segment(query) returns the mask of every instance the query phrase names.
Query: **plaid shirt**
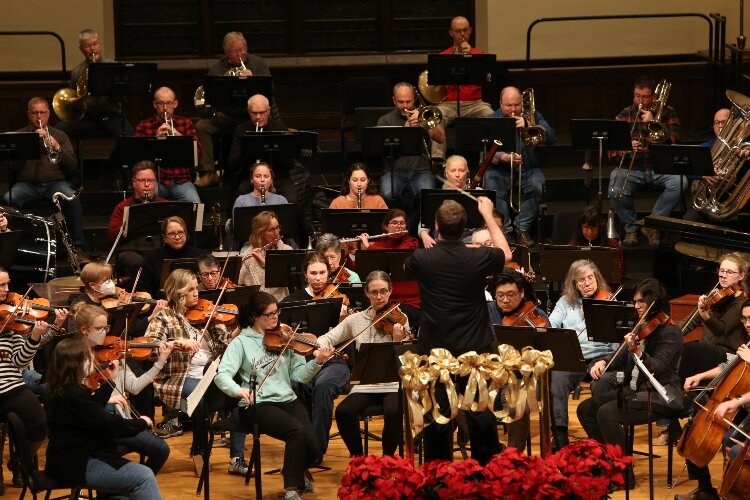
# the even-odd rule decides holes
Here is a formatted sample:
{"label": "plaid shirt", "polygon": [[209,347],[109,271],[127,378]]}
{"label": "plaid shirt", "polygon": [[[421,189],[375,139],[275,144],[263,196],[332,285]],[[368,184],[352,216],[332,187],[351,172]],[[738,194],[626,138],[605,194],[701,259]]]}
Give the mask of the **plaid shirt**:
{"label": "plaid shirt", "polygon": [[[179,184],[192,181],[191,171],[194,166],[186,167],[160,168],[160,179],[162,184],[167,185],[172,183]],[[147,137],[156,136],[159,128],[164,122],[163,118],[159,115],[154,114],[151,117],[141,121],[137,126],[135,132],[135,136],[140,137]],[[191,135],[197,143],[197,133],[190,118],[173,115],[172,119],[175,130],[184,135]],[[200,145],[198,142],[198,156],[200,156]]]}
{"label": "plaid shirt", "polygon": [[[154,381],[154,386],[156,394],[164,404],[172,408],[179,409],[182,390],[187,376],[192,355],[186,352],[173,352],[167,361],[164,367]],[[146,333],[146,337],[154,338],[160,343],[164,343],[170,340],[187,338],[197,340],[201,332],[187,322],[185,316],[176,314],[170,307],[161,310],[149,324]],[[206,337],[210,346],[211,339],[216,339],[225,345],[231,340],[230,335],[225,326],[221,324],[215,323],[208,330]]]}
{"label": "plaid shirt", "polygon": [[[639,122],[633,132],[633,138],[640,138],[642,146],[642,150],[637,153],[633,168],[648,170],[652,168],[650,157],[648,154],[648,143],[646,136],[645,124]],[[668,129],[670,136],[670,143],[674,144],[679,141],[680,124],[678,115],[673,107],[667,106],[664,111],[662,122]],[[632,124],[637,118],[638,109],[636,105],[632,104],[625,108],[616,116],[615,120],[625,121]],[[630,151],[624,152],[620,151],[611,153],[611,158],[619,158],[624,154],[630,155]]]}

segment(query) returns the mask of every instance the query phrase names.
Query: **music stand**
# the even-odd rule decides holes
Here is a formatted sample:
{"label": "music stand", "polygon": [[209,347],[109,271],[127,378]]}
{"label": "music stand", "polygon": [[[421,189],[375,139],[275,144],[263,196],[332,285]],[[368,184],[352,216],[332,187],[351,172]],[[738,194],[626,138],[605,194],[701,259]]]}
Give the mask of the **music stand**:
{"label": "music stand", "polygon": [[123,111],[123,97],[134,95],[152,95],[157,71],[157,63],[125,63],[110,62],[106,63],[88,63],[88,94],[92,96],[111,96],[116,97],[121,117],[121,130],[123,136],[125,132],[125,117]]}
{"label": "music stand", "polygon": [[618,344],[622,342],[625,335],[631,331],[635,323],[636,312],[634,307],[631,303],[619,301],[611,301],[587,299],[583,299],[583,307],[587,336],[589,341]]}
{"label": "music stand", "polygon": [[457,117],[454,123],[456,147],[456,151],[468,151],[472,152],[481,151],[484,158],[495,139],[502,143],[498,150],[506,152],[515,152],[517,147],[517,140],[518,132],[515,125],[515,119],[510,117],[494,118],[475,118]]}
{"label": "music stand", "polygon": [[265,288],[281,287],[296,288],[300,288],[304,286],[304,274],[302,270],[302,263],[308,250],[268,250],[266,254],[265,283]]}
{"label": "music stand", "polygon": [[570,119],[571,142],[575,149],[585,151],[598,150],[599,154],[598,163],[598,212],[602,213],[603,198],[602,183],[602,172],[603,152],[612,150],[627,151],[632,151],[631,132],[631,123],[621,120],[577,119]]}
{"label": "music stand", "polygon": [[380,118],[394,109],[393,107],[355,107],[355,143],[361,146],[363,139],[364,127],[375,127]]}
{"label": "music stand", "polygon": [[609,247],[585,246],[540,245],[540,264],[543,280],[552,283],[564,281],[571,263],[576,260],[585,259],[592,261],[599,269],[605,280],[610,283],[619,282],[619,275],[617,250]]}
{"label": "music stand", "polygon": [[409,349],[413,342],[380,342],[378,343],[362,343],[357,351],[356,359],[349,383],[353,385],[397,382],[401,381],[398,371],[401,365],[398,357]]}
{"label": "music stand", "polygon": [[39,136],[36,132],[21,133],[10,132],[8,133],[0,133],[0,161],[4,164],[6,169],[9,188],[8,193],[8,205],[12,205],[12,198],[13,170],[11,162],[18,161],[37,160],[41,158],[41,146]]}
{"label": "music stand", "polygon": [[668,175],[680,175],[680,198],[685,209],[684,191],[686,187],[683,182],[684,178],[699,179],[705,176],[716,176],[710,148],[694,145],[653,144],[648,147],[654,173]]}
{"label": "music stand", "polygon": [[6,232],[0,233],[0,265],[5,269],[9,270],[14,266],[20,245],[21,240],[23,236],[23,231],[17,230],[12,230]]}
{"label": "music stand", "polygon": [[160,289],[163,289],[165,281],[172,271],[179,269],[186,269],[191,271],[197,275],[198,269],[197,258],[180,258],[176,259],[164,259],[162,266],[161,272]]}
{"label": "music stand", "polygon": [[185,221],[189,232],[202,231],[203,225],[203,213],[204,205],[200,203],[169,201],[168,202],[148,203],[127,206],[124,210],[123,223],[123,237],[134,237],[160,234],[163,220],[171,216],[179,216]]}
{"label": "music stand", "polygon": [[[425,130],[421,127],[387,126],[365,127],[362,132],[362,153],[364,158],[384,157],[388,166],[386,170],[392,173],[394,169],[394,163],[397,158],[403,156],[420,156],[426,154],[427,143],[425,139]],[[394,193],[394,176],[391,174],[391,193]]]}
{"label": "music stand", "polygon": [[192,136],[171,136],[167,137],[119,137],[117,146],[122,156],[123,165],[133,165],[143,160],[152,160],[156,166],[157,184],[161,181],[160,173],[161,168],[184,167],[194,167],[197,163],[197,143]]}
{"label": "music stand", "polygon": [[337,325],[339,321],[343,298],[329,298],[327,299],[313,300],[301,302],[281,302],[279,305],[279,321],[295,328],[299,323],[301,331],[309,332],[319,336],[324,334]]}
{"label": "music stand", "polygon": [[[467,214],[466,228],[476,228],[484,226],[484,219],[479,212],[477,203],[457,190],[451,189],[422,189],[421,194],[420,221],[421,227],[433,229],[435,222],[435,214],[442,203],[446,200],[454,200],[463,206]],[[493,190],[474,189],[465,191],[476,197],[481,196],[485,196],[494,202],[497,193]]]}
{"label": "music stand", "polygon": [[133,325],[143,306],[141,303],[133,303],[129,304],[122,304],[114,308],[107,309],[108,322],[110,325],[110,336],[122,337],[123,333],[126,333],[126,326]]}
{"label": "music stand", "polygon": [[270,211],[276,214],[279,224],[283,231],[283,235],[284,239],[292,239],[299,243],[299,228],[300,224],[299,215],[300,213],[295,203],[288,203],[286,204],[257,206],[245,207],[238,207],[233,210],[233,217],[232,221],[235,249],[239,250],[249,239],[252,219],[260,213],[264,211]]}
{"label": "music stand", "polygon": [[371,305],[365,294],[365,283],[342,283],[337,290],[345,295],[349,298],[350,303],[349,308],[355,310],[360,311],[365,309]]}
{"label": "music stand", "polygon": [[428,54],[428,84],[449,85],[456,86],[457,102],[457,116],[460,116],[460,85],[479,85],[492,80],[492,72],[497,57],[493,54]]}
{"label": "music stand", "polygon": [[512,346],[520,352],[524,347],[529,346],[541,351],[549,350],[553,353],[554,366],[551,370],[558,371],[564,371],[576,373],[587,373],[587,366],[580,347],[580,343],[574,329],[549,328],[517,327],[509,327],[501,325],[493,325],[497,341],[502,344],[507,344]]}
{"label": "music stand", "polygon": [[262,76],[240,77],[203,75],[203,84],[206,107],[232,115],[242,115],[247,116],[247,102],[252,95],[261,94],[268,98],[269,103],[273,103],[273,81],[271,76]]}
{"label": "music stand", "polygon": [[414,277],[407,274],[404,268],[404,264],[407,258],[413,254],[414,249],[395,249],[381,250],[378,249],[374,250],[363,250],[356,253],[356,269],[361,276],[367,276],[371,271],[378,270],[384,271],[390,275],[392,281],[413,281]]}
{"label": "music stand", "polygon": [[[220,304],[233,304],[242,307],[247,305],[251,297],[260,290],[261,286],[259,285],[253,285],[249,286],[239,286],[232,288],[225,288]],[[199,291],[199,297],[207,299],[215,303],[223,290],[219,287],[218,289],[208,290],[203,290]]]}
{"label": "music stand", "polygon": [[362,233],[375,234],[381,230],[382,225],[387,209],[337,209],[323,208],[321,211],[321,233],[331,233],[342,238],[345,237],[355,237]]}
{"label": "music stand", "polygon": [[522,267],[528,272],[531,268],[531,264],[530,259],[531,253],[528,247],[522,245],[514,244],[509,244],[512,252],[512,261],[518,263]]}
{"label": "music stand", "polygon": [[243,165],[251,165],[259,161],[265,161],[276,168],[275,160],[292,160],[301,158],[314,159],[317,149],[318,133],[306,131],[284,132],[260,132],[248,131],[240,137],[241,159]]}
{"label": "music stand", "polygon": [[[242,258],[238,255],[228,255],[224,257],[215,256],[224,273],[224,277],[235,283],[239,282],[239,276],[242,265]],[[224,261],[228,261],[225,266]]]}

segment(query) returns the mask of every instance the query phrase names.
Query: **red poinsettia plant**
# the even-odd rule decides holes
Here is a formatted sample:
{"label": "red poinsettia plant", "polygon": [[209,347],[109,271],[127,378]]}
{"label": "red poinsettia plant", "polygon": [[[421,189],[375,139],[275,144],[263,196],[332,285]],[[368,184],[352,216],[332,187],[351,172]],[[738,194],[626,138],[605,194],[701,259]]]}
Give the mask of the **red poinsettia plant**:
{"label": "red poinsettia plant", "polygon": [[352,458],[346,470],[338,492],[338,497],[348,499],[375,499],[379,500],[402,499],[416,499],[423,498],[419,490],[423,480],[422,473],[414,467],[413,462],[397,456],[385,456],[379,457],[372,455],[366,456],[356,456]]}
{"label": "red poinsettia plant", "polygon": [[468,459],[463,461],[455,462],[438,460],[425,463],[420,469],[424,478],[421,487],[422,498],[433,500],[464,499],[473,499],[480,498],[480,491],[484,478],[484,469],[476,460]]}

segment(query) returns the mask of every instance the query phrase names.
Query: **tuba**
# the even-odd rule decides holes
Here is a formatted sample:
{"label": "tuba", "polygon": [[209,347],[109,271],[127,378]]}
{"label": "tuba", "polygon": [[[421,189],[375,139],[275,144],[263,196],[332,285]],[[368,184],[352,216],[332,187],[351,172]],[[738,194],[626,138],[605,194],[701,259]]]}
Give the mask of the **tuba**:
{"label": "tuba", "polygon": [[[78,121],[83,117],[86,111],[86,107],[85,98],[88,93],[88,74],[89,68],[88,63],[83,69],[76,82],[76,89],[64,88],[57,91],[53,98],[53,108],[58,118],[64,121]],[[93,52],[89,63],[96,62],[97,58],[97,54]]]}
{"label": "tuba", "polygon": [[671,87],[671,84],[664,79],[658,83],[654,92],[655,99],[651,109],[653,116],[653,120],[645,124],[645,134],[650,143],[663,143],[669,137],[669,132],[666,126],[662,121],[664,112]]}
{"label": "tuba", "polygon": [[522,108],[527,111],[523,115],[526,121],[527,125],[521,132],[521,137],[525,145],[529,147],[533,147],[546,142],[547,133],[544,128],[535,124],[535,101],[533,87],[523,91],[522,96]]}
{"label": "tuba", "polygon": [[746,170],[740,178],[750,144],[744,140],[750,135],[750,98],[735,91],[727,90],[726,95],[731,104],[731,114],[711,149],[711,155],[714,168],[718,180],[712,184],[704,180],[700,180],[692,184],[693,204],[694,208],[713,220],[725,220],[741,210],[750,198],[750,170]]}

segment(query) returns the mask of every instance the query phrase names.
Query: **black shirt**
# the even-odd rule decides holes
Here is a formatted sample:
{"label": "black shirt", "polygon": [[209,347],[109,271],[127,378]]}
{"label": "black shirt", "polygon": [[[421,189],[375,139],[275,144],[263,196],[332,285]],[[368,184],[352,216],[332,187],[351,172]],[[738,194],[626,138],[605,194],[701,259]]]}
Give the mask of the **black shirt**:
{"label": "black shirt", "polygon": [[489,321],[484,292],[486,276],[502,271],[505,263],[505,256],[502,250],[488,247],[468,248],[460,241],[439,240],[432,249],[417,249],[406,261],[405,269],[419,281],[422,313],[419,342],[420,352],[427,353],[433,348],[445,347],[456,357],[470,350],[486,352],[490,349],[494,338]]}
{"label": "black shirt", "polygon": [[155,250],[144,257],[143,266],[143,270],[137,287],[138,291],[145,291],[151,294],[152,298],[159,298],[160,294],[161,276],[163,264],[165,259],[174,259],[195,258],[199,257],[200,253],[196,248],[187,242],[180,250],[175,250],[165,245]]}

